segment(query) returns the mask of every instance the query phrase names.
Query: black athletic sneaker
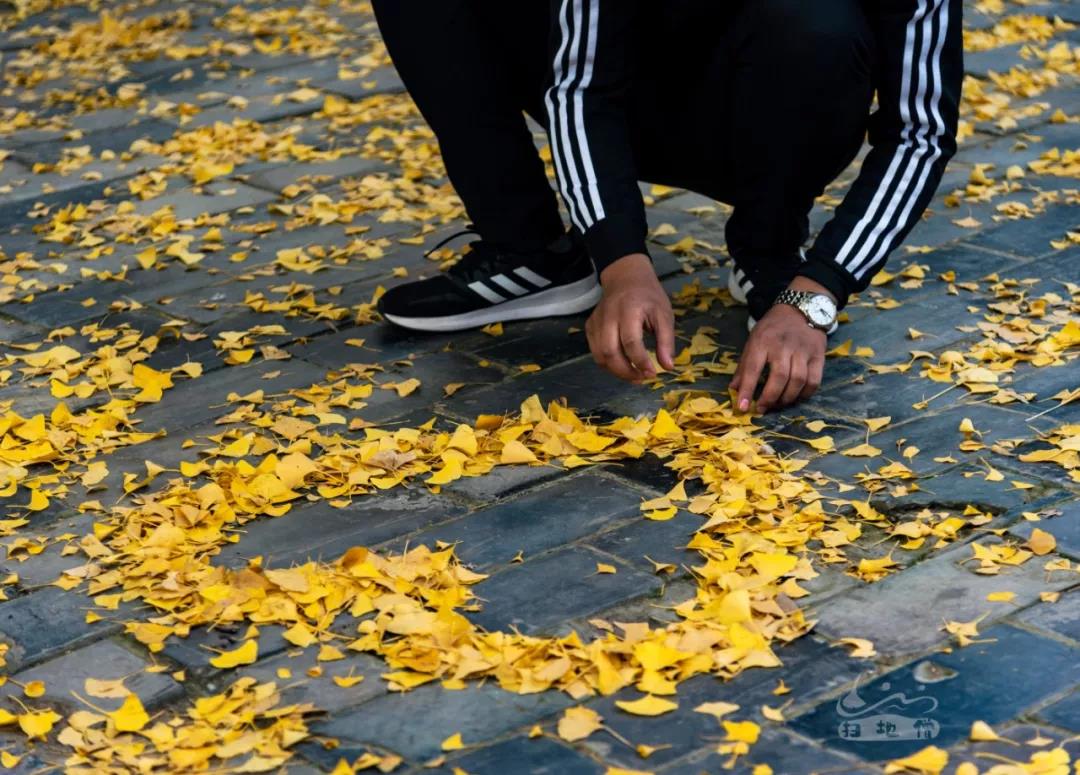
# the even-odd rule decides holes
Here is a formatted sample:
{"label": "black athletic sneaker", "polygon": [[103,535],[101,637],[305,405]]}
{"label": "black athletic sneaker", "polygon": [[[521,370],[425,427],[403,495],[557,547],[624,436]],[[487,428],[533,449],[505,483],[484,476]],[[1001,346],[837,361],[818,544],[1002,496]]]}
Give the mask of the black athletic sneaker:
{"label": "black athletic sneaker", "polygon": [[380,299],[378,309],[387,320],[405,328],[424,331],[456,331],[503,321],[574,314],[590,309],[600,300],[602,294],[593,265],[579,236],[571,232],[544,249],[528,252],[511,251],[482,241],[470,242],[470,250],[456,265],[435,277],[403,284],[390,289]]}

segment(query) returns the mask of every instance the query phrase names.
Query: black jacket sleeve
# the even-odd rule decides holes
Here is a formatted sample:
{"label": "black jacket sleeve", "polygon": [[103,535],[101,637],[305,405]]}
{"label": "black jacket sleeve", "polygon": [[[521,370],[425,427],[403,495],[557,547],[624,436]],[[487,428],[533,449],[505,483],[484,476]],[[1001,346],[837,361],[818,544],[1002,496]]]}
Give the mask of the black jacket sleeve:
{"label": "black jacket sleeve", "polygon": [[647,224],[630,142],[625,103],[629,83],[633,76],[633,31],[639,4],[636,0],[557,0],[553,5],[552,82],[545,95],[553,160],[564,200],[575,225],[583,232],[589,252],[599,271],[628,253],[646,253]]}
{"label": "black jacket sleeve", "polygon": [[869,137],[871,147],[858,176],[831,221],[826,224],[807,255],[807,262],[799,273],[828,287],[843,303],[851,293],[863,290],[921,216],[939,183],[946,163],[955,152],[959,105],[963,75],[961,19],[962,0],[879,0],[865,4],[877,38],[878,58],[877,96],[878,108],[871,118]]}

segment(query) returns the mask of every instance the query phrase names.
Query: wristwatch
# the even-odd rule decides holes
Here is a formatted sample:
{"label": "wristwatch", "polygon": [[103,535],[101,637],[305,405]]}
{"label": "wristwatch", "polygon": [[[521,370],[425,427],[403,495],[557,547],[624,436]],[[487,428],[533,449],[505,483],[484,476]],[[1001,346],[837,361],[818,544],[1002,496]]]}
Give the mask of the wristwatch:
{"label": "wristwatch", "polygon": [[806,318],[809,325],[814,328],[827,332],[835,324],[837,313],[836,305],[830,297],[824,294],[786,289],[776,299],[774,304],[788,304],[799,310]]}

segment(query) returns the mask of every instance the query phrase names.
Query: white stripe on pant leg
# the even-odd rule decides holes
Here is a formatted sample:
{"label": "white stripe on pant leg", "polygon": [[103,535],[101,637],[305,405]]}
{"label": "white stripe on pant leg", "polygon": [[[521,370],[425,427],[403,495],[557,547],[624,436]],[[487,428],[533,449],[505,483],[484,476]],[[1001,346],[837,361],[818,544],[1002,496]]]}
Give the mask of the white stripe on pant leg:
{"label": "white stripe on pant leg", "polygon": [[[919,82],[915,100],[916,112],[919,123],[915,138],[918,149],[909,160],[900,183],[884,212],[878,219],[868,238],[864,240],[857,254],[846,261],[846,268],[852,273],[865,264],[869,256],[875,255],[879,240],[892,224],[894,213],[905,204],[914,188],[919,188],[920,170],[925,169],[924,162],[933,152],[928,138],[929,122],[925,101],[928,66],[931,55],[934,22],[942,7],[946,7],[946,0],[934,0],[932,11],[925,16],[922,22],[922,44],[918,66]],[[936,85],[930,99],[937,97]]]}
{"label": "white stripe on pant leg", "polygon": [[933,150],[920,175],[917,183],[908,197],[905,205],[893,227],[885,237],[879,249],[874,252],[866,264],[857,268],[856,278],[860,279],[872,268],[887,256],[894,239],[907,223],[912,209],[923,193],[931,171],[943,152],[939,140],[944,130],[944,122],[940,116],[939,105],[943,89],[940,73],[940,58],[949,25],[948,0],[943,0],[940,9],[941,15],[938,38],[932,56],[931,75],[934,80],[930,100],[930,110],[936,122],[933,133],[928,139]]}
{"label": "white stripe on pant leg", "polygon": [[499,304],[507,299],[490,288],[480,281],[474,281],[467,286],[492,304]]}
{"label": "white stripe on pant leg", "polygon": [[[907,150],[912,147],[909,130],[908,135],[896,149],[890,164],[865,212],[858,222],[837,254],[836,261],[843,267],[847,262],[849,252],[858,245],[866,228],[877,213],[886,194],[891,188],[897,169]],[[928,0],[920,0],[920,4],[906,26],[905,50],[902,62],[901,89],[899,111],[906,128],[910,128],[910,112],[908,106],[915,42],[915,30],[929,7]]]}
{"label": "white stripe on pant leg", "polygon": [[[916,140],[919,147],[917,154],[910,159],[903,179],[889,205],[860,251],[848,263],[848,269],[853,273],[866,266],[868,261],[872,264],[879,260],[882,245],[887,245],[898,229],[894,223],[894,215],[899,209],[901,226],[925,184],[930,168],[942,152],[936,138],[942,127],[938,124],[932,137],[929,114],[937,109],[936,103],[940,98],[940,81],[931,81],[929,97],[925,97],[930,61],[933,56],[939,56],[946,29],[941,25],[941,34],[935,44],[933,37],[934,24],[943,10],[947,25],[947,0],[934,0],[934,9],[926,18],[923,25],[923,49],[919,64],[920,84],[916,99],[916,110],[920,124],[916,132]],[[887,235],[883,243],[879,243],[883,233]]]}
{"label": "white stripe on pant leg", "polygon": [[[581,80],[575,94],[575,109],[576,131],[583,176],[587,183],[586,193],[588,194],[595,220],[602,220],[605,216],[600,196],[596,173],[592,162],[587,135],[585,131],[583,115],[583,93],[591,83],[595,58],[599,20],[599,0],[589,0],[588,35],[584,68]],[[580,6],[580,0],[575,0],[575,5]]]}
{"label": "white stripe on pant leg", "polygon": [[578,211],[578,217],[581,222],[577,224],[583,232],[595,222],[585,201],[574,153],[569,134],[571,119],[568,109],[570,102],[569,91],[580,66],[581,28],[580,7],[576,0],[574,5],[572,38],[569,47],[569,58],[568,67],[561,82],[557,87],[559,98],[558,105],[560,121],[559,132],[561,138],[563,158],[569,174],[569,180],[564,180],[564,196],[572,197]]}
{"label": "white stripe on pant leg", "polygon": [[529,292],[527,289],[514,282],[514,281],[502,274],[496,274],[489,279],[491,281],[517,296],[523,295]]}
{"label": "white stripe on pant leg", "polygon": [[569,187],[569,178],[559,139],[559,111],[556,106],[557,90],[564,76],[562,60],[570,41],[568,22],[569,0],[563,0],[559,13],[561,40],[553,64],[553,81],[545,96],[549,119],[548,133],[555,167],[562,194],[572,221],[580,229],[586,229]]}
{"label": "white stripe on pant leg", "polygon": [[518,267],[512,272],[538,288],[543,288],[551,284],[551,281],[526,267]]}

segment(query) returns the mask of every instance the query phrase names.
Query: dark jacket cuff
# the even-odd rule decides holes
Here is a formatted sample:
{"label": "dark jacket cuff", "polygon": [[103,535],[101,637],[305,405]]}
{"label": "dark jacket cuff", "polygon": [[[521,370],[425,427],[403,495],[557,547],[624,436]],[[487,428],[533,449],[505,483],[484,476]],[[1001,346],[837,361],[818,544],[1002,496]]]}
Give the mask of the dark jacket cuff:
{"label": "dark jacket cuff", "polygon": [[631,254],[638,253],[648,254],[646,246],[647,226],[644,219],[614,213],[597,222],[586,231],[584,236],[587,248],[598,273],[617,260]]}
{"label": "dark jacket cuff", "polygon": [[807,260],[798,268],[798,275],[816,281],[826,288],[836,298],[838,309],[843,308],[851,295],[859,290],[859,285],[854,276],[838,265],[833,260],[818,253],[811,249],[807,254]]}

